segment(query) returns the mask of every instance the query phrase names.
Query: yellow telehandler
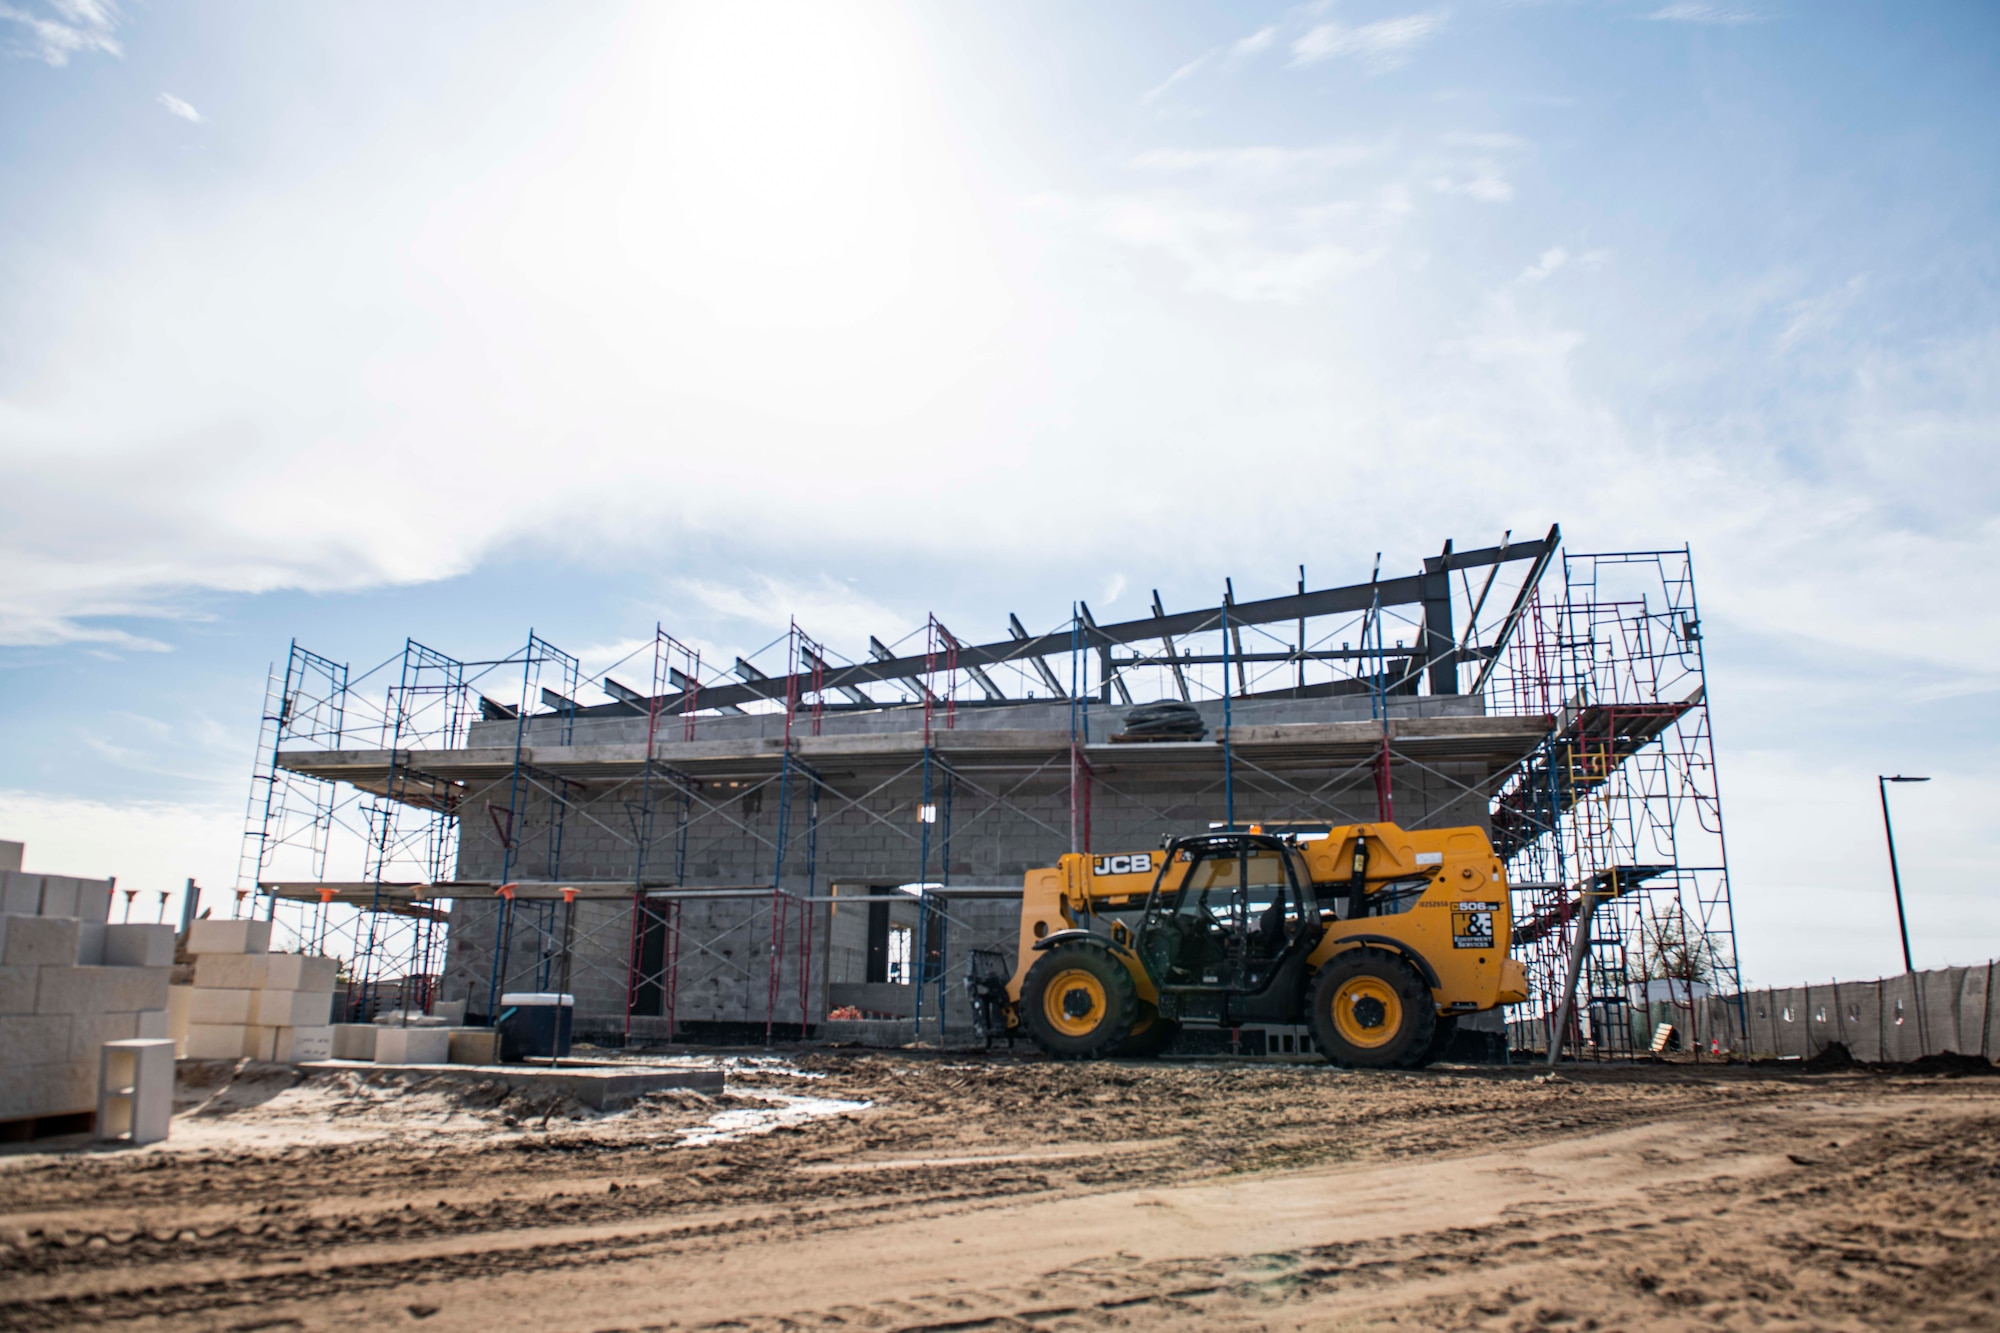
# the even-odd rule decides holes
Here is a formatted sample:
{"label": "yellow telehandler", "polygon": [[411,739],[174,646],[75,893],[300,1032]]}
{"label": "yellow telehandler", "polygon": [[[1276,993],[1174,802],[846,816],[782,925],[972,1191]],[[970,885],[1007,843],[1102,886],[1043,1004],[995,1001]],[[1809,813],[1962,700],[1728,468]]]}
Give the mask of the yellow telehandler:
{"label": "yellow telehandler", "polygon": [[1026,1032],[1046,1053],[1067,1059],[1156,1054],[1182,1034],[1208,1033],[1210,1049],[1257,1055],[1320,1054],[1339,1066],[1415,1068],[1442,1053],[1460,1016],[1527,999],[1526,972],[1509,955],[1511,922],[1505,873],[1483,829],[1404,830],[1390,822],[1364,825],[1251,827],[1169,840],[1161,850],[1111,855],[1070,854],[1025,876],[1018,963],[1011,978],[974,989],[975,1014],[987,1031]]}

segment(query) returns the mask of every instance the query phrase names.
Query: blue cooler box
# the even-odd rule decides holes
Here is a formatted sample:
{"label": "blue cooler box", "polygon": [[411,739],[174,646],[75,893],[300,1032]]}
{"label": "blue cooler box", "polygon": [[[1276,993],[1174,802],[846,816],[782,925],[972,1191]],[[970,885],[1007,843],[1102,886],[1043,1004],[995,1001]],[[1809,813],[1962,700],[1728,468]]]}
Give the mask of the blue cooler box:
{"label": "blue cooler box", "polygon": [[575,997],[569,993],[503,993],[500,1007],[501,1015],[497,1025],[500,1035],[500,1059],[505,1063],[566,1057],[570,1053]]}

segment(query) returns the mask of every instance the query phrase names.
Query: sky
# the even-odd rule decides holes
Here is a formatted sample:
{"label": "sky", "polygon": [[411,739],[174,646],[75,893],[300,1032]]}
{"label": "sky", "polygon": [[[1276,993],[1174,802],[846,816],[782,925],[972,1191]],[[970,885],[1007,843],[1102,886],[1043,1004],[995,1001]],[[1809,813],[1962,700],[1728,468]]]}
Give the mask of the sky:
{"label": "sky", "polygon": [[1575,551],[1691,546],[1705,618],[1710,690],[1746,980],[1780,984],[1900,970],[1875,775],[1930,775],[1892,795],[1918,965],[2000,956],[2000,895],[1984,877],[2000,845],[2000,613],[1991,572],[2000,553],[2000,11],[1987,4],[1341,0],[1313,4],[143,5],[102,0],[0,0],[0,837],[27,841],[29,869],[114,875],[143,896],[234,881],[267,671],[293,640],[363,670],[415,638],[460,658],[505,655],[534,631],[601,667],[661,625],[722,655],[763,646],[793,617],[850,659],[939,615],[972,641],[1064,621],[1080,596],[1104,619],[1174,608],[1289,591],[1301,562],[1319,585],[1414,569],[1422,555],[1561,525]]}

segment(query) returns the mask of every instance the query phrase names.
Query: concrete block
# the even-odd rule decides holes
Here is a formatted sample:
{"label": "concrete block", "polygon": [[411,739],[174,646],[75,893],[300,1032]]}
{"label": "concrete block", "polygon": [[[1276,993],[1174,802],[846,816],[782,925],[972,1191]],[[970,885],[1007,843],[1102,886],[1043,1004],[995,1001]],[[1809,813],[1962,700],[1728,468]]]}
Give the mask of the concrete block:
{"label": "concrete block", "polygon": [[79,939],[77,956],[74,961],[79,965],[98,966],[103,964],[105,926],[79,921]]}
{"label": "concrete block", "polygon": [[187,944],[188,953],[199,956],[213,954],[263,955],[268,952],[271,929],[271,922],[251,919],[196,920],[191,924]]}
{"label": "concrete block", "polygon": [[37,1003],[39,1013],[96,1014],[166,1008],[170,968],[84,967],[41,967]]}
{"label": "concrete block", "polygon": [[215,1025],[190,1023],[183,1046],[185,1058],[234,1060],[242,1058],[245,1042],[245,1026],[240,1024],[225,1024]]}
{"label": "concrete block", "polygon": [[223,1024],[248,1024],[260,1021],[255,1015],[259,992],[245,989],[216,988],[197,985],[189,989],[188,1020],[192,1023],[208,1025]]}
{"label": "concrete block", "polygon": [[39,970],[33,967],[0,965],[0,1016],[33,1013],[35,1009]]}
{"label": "concrete block", "polygon": [[331,1025],[276,1027],[273,1058],[280,1063],[294,1064],[331,1058],[333,1046],[333,1030]]}
{"label": "concrete block", "polygon": [[374,1062],[380,1064],[449,1064],[450,1029],[438,1027],[377,1027],[376,1032]]}
{"label": "concrete block", "polygon": [[19,1083],[26,1095],[23,1101],[26,1108],[16,1114],[40,1116],[69,1114],[92,1111],[95,1107],[98,1063],[94,1060],[86,1063],[69,1062],[28,1067],[20,1071]]}
{"label": "concrete block", "polygon": [[371,1024],[333,1024],[332,1028],[333,1040],[333,1059],[371,1061],[375,1059],[376,1035],[380,1030]]}
{"label": "concrete block", "polygon": [[74,966],[78,956],[80,923],[73,919],[10,915],[0,916],[0,964],[31,967]]}
{"label": "concrete block", "polygon": [[193,986],[171,986],[169,990],[169,1002],[166,1010],[167,1016],[168,1034],[179,1041],[184,1041],[191,1018]]}
{"label": "concrete block", "polygon": [[169,1015],[166,1010],[147,1010],[135,1014],[135,1039],[159,1039],[178,1040],[170,1029]]}
{"label": "concrete block", "polygon": [[265,1025],[247,1025],[244,1029],[244,1042],[243,1055],[249,1059],[267,1062],[274,1060],[277,1028]]}
{"label": "concrete block", "polygon": [[491,1065],[499,1063],[499,1032],[489,1028],[447,1028],[449,1037],[448,1062],[452,1064]]}
{"label": "concrete block", "polygon": [[268,955],[264,984],[268,989],[330,993],[336,988],[338,959],[290,954],[272,954]]}
{"label": "concrete block", "polygon": [[82,921],[101,925],[108,923],[115,884],[109,880],[84,880],[79,882],[78,915]]}
{"label": "concrete block", "polygon": [[44,878],[39,911],[41,916],[79,918],[79,882],[71,877],[47,874]]}
{"label": "concrete block", "polygon": [[0,840],[0,873],[9,872],[18,872],[22,869],[24,854],[24,844],[20,842]]}
{"label": "concrete block", "polygon": [[202,987],[253,990],[262,989],[265,981],[267,956],[262,954],[211,953],[197,956],[195,962],[195,985]]}
{"label": "concrete block", "polygon": [[33,916],[39,914],[42,887],[40,875],[29,875],[9,871],[0,873],[0,914]]}
{"label": "concrete block", "polygon": [[100,1048],[97,1108],[97,1136],[101,1139],[142,1144],[166,1139],[170,1128],[175,1077],[173,1043],[167,1040],[133,1039],[108,1042]]}
{"label": "concrete block", "polygon": [[109,924],[103,927],[102,964],[109,966],[146,967],[171,967],[174,961],[175,931],[172,925],[144,923]]}
{"label": "concrete block", "polygon": [[137,1038],[137,1013],[110,1013],[74,1017],[71,1021],[71,1035],[66,1060],[73,1062],[88,1062],[98,1058],[101,1048],[107,1042]]}
{"label": "concrete block", "polygon": [[70,1035],[74,1020],[67,1014],[13,1016],[0,1023],[0,1071],[18,1066],[61,1064],[69,1059]]}
{"label": "concrete block", "polygon": [[266,989],[253,993],[255,997],[248,1021],[281,1027],[314,1027],[330,1025],[331,993]]}
{"label": "concrete block", "polygon": [[463,1025],[468,1004],[467,1000],[447,1001],[440,1000],[435,1002],[432,1009],[433,1016],[443,1019],[448,1027],[458,1027]]}

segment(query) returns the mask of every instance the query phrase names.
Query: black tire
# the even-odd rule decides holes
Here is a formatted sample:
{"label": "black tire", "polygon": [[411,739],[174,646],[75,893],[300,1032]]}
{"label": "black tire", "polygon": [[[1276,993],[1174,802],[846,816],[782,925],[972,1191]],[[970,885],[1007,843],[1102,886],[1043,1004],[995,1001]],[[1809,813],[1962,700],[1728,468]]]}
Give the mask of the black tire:
{"label": "black tire", "polygon": [[1443,1058],[1451,1046],[1458,1029],[1458,1016],[1454,1014],[1441,1014],[1436,1017],[1434,1033],[1431,1040],[1417,1058],[1404,1061],[1399,1067],[1410,1068],[1423,1068]]}
{"label": "black tire", "polygon": [[1435,1033],[1438,1016],[1430,990],[1406,961],[1385,951],[1363,948],[1338,953],[1318,970],[1311,987],[1310,1025],[1318,1047],[1331,1063],[1346,1067],[1375,1068],[1408,1067],[1408,1062],[1423,1060]]}
{"label": "black tire", "polygon": [[1159,1017],[1156,1012],[1141,1002],[1139,1019],[1116,1053],[1123,1058],[1155,1058],[1171,1045],[1179,1033],[1179,1023]]}
{"label": "black tire", "polygon": [[1098,1059],[1115,1053],[1130,1034],[1140,1010],[1133,981],[1125,966],[1105,949],[1073,942],[1052,948],[1030,968],[1024,983],[1019,1011],[1031,1037],[1043,1051],[1060,1059]]}

